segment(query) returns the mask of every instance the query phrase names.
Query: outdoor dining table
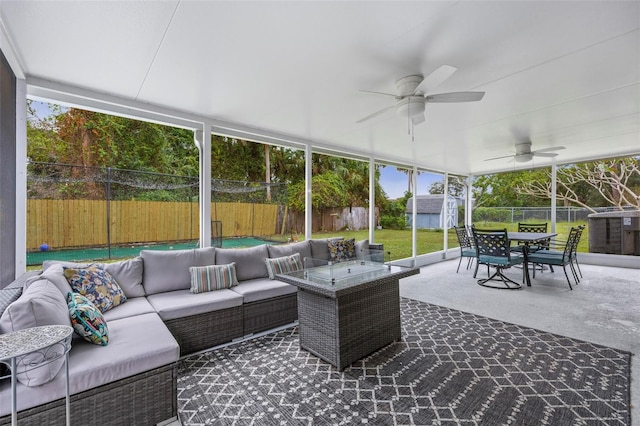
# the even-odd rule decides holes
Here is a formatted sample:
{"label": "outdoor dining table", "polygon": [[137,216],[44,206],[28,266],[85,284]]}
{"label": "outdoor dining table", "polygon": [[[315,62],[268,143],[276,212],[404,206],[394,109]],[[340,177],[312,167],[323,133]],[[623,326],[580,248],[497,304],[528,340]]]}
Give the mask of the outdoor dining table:
{"label": "outdoor dining table", "polygon": [[557,233],[525,232],[508,232],[508,237],[510,241],[518,241],[524,243],[522,253],[523,251],[523,267],[525,271],[525,278],[527,286],[531,286],[531,282],[528,267],[528,258],[529,246],[533,244],[543,242],[557,235]]}

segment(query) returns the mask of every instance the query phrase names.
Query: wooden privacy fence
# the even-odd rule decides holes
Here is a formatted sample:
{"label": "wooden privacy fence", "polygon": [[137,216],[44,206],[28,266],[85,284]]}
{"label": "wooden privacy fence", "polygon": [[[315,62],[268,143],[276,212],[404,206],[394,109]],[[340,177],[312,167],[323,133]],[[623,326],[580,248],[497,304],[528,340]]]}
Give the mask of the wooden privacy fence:
{"label": "wooden privacy fence", "polygon": [[[27,203],[27,251],[37,250],[44,242],[52,249],[76,247],[89,247],[125,244],[197,240],[199,236],[199,211],[197,202],[120,201],[90,200],[55,200],[29,199]],[[278,221],[278,204],[260,204],[233,202],[216,202],[211,205],[212,219],[222,221],[223,237],[272,235],[280,232],[275,228]]]}

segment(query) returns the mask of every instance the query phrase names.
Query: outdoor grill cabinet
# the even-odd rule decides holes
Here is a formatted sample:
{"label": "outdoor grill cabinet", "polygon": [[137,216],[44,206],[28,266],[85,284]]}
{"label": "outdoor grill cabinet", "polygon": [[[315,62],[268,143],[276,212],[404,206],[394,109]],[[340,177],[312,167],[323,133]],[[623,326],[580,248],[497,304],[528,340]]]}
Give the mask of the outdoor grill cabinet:
{"label": "outdoor grill cabinet", "polygon": [[615,212],[608,212],[591,214],[588,216],[589,226],[589,251],[593,253],[622,254],[620,255],[640,255],[640,211],[617,211]]}
{"label": "outdoor grill cabinet", "polygon": [[[315,239],[284,245],[263,245],[247,248],[226,249],[210,247],[201,249],[162,251],[144,250],[134,259],[100,265],[116,279],[127,297],[127,301],[103,313],[109,329],[109,342],[107,346],[97,346],[75,335],[69,355],[70,411],[72,425],[151,425],[177,418],[177,368],[180,357],[295,322],[297,318],[297,287],[269,278],[265,259],[281,257],[299,253],[301,257],[328,258],[328,239]],[[90,265],[67,262],[46,261],[42,271],[29,272],[0,291],[0,331],[4,333],[43,324],[43,317],[31,317],[25,306],[38,306],[38,312],[54,309],[58,316],[51,314],[46,319],[66,317],[57,321],[69,325],[66,295],[70,288],[63,274],[63,267],[81,268]],[[65,425],[65,399],[64,372],[59,372],[52,380],[39,386],[17,385],[18,418],[20,426]],[[191,278],[189,266],[225,265],[236,262],[236,273],[239,284],[231,288],[195,294],[190,292]],[[11,381],[4,378],[0,382],[0,425],[11,424]],[[369,242],[365,240],[355,243],[359,256],[369,251]],[[382,250],[382,245],[372,245],[373,249]]]}

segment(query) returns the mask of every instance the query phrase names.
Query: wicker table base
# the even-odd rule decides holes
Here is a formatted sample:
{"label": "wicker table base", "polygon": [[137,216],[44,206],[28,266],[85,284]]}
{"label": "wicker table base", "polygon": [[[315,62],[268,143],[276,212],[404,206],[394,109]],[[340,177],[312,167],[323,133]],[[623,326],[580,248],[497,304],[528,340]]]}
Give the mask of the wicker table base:
{"label": "wicker table base", "polygon": [[278,279],[298,286],[298,312],[300,343],[301,347],[342,370],[356,361],[401,338],[401,331],[399,289],[399,279],[408,276],[419,273],[419,269],[399,269],[390,270],[378,278],[370,279],[343,287],[337,287],[314,284],[301,278],[288,275],[279,275]]}

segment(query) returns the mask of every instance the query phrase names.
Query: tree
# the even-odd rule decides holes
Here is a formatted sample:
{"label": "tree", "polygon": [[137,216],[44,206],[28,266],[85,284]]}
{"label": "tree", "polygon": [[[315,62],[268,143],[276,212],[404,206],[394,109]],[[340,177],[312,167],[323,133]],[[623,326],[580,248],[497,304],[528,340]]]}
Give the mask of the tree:
{"label": "tree", "polygon": [[[459,198],[464,196],[466,191],[466,184],[464,178],[457,176],[449,175],[448,188],[449,195]],[[444,194],[444,181],[437,181],[432,183],[429,189],[429,194]]]}
{"label": "tree", "polygon": [[472,191],[474,199],[474,208],[481,207],[524,207],[549,206],[548,198],[545,200],[532,194],[526,194],[515,189],[527,182],[538,182],[541,186],[549,182],[549,177],[545,170],[539,169],[534,170],[529,170],[513,172],[508,172],[490,175],[479,176],[474,179],[472,187]]}
{"label": "tree", "polygon": [[[614,207],[621,209],[626,206],[632,206],[640,209],[640,174],[639,157],[627,157],[625,158],[588,162],[566,166],[557,169],[557,178],[556,197],[567,205],[572,204],[581,206],[595,212],[593,207],[601,205]],[[551,198],[551,171],[545,170],[548,179],[544,181],[528,181],[520,182],[517,186],[518,191],[535,197],[546,198]],[[585,187],[590,190],[585,192]]]}

